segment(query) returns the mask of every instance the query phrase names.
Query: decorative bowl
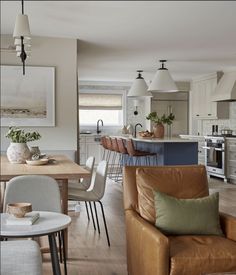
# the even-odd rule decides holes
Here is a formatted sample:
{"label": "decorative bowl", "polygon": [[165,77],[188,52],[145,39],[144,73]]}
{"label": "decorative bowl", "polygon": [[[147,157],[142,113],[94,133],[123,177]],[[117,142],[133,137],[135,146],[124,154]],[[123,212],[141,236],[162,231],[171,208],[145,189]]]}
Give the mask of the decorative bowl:
{"label": "decorative bowl", "polygon": [[23,202],[21,203],[11,203],[7,204],[7,213],[8,213],[15,216],[15,217],[19,218],[23,218],[25,215],[27,213],[32,211],[32,205],[31,203],[27,203]]}

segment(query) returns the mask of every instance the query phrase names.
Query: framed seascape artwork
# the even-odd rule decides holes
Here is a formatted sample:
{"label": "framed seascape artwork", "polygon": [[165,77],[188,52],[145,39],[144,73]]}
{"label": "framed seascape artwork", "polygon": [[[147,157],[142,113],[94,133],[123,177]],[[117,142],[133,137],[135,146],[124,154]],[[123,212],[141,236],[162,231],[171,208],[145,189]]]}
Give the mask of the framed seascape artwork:
{"label": "framed seascape artwork", "polygon": [[49,67],[27,66],[25,75],[22,74],[22,66],[1,65],[1,126],[55,126],[55,67]]}

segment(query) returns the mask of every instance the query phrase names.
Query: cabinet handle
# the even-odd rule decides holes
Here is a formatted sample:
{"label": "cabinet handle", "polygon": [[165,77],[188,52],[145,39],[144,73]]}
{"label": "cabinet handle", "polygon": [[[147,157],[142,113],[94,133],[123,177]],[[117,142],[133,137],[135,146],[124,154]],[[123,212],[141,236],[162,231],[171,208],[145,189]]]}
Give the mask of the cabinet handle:
{"label": "cabinet handle", "polygon": [[213,114],[208,114],[208,116],[211,116]]}
{"label": "cabinet handle", "polygon": [[195,115],[198,116],[199,116],[199,114]]}

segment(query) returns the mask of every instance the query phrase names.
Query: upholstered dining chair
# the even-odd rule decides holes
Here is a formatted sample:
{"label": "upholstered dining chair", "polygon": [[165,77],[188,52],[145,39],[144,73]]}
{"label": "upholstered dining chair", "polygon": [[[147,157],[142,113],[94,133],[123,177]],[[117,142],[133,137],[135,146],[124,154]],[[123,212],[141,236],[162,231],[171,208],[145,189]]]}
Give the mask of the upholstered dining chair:
{"label": "upholstered dining chair", "polygon": [[90,156],[86,161],[84,168],[90,172],[90,177],[85,179],[81,179],[78,183],[78,181],[74,182],[69,182],[69,189],[71,188],[81,190],[86,190],[90,187],[91,183],[92,173],[94,168],[95,158],[94,156]]}
{"label": "upholstered dining chair", "polygon": [[22,274],[39,275],[43,275],[42,268],[42,259],[40,250],[39,246],[35,241],[31,240],[16,240],[18,241],[1,242],[0,247],[1,245],[0,261],[1,265],[0,272],[1,275],[11,275]]}
{"label": "upholstered dining chair", "polygon": [[92,184],[93,188],[90,190],[85,191],[81,191],[77,189],[70,189],[69,192],[69,197],[74,199],[75,200],[80,201],[84,201],[93,202],[95,211],[96,218],[98,229],[99,235],[100,233],[100,229],[98,217],[97,212],[96,203],[97,201],[100,205],[102,213],[105,230],[108,244],[110,247],[110,243],[108,231],[103,206],[101,199],[103,198],[105,191],[107,172],[108,165],[107,161],[103,160],[98,164],[95,176],[92,180]]}
{"label": "upholstered dining chair", "polygon": [[[71,182],[69,182],[68,191],[69,194],[75,190],[85,191],[89,189],[91,185],[92,175],[94,167],[95,159],[95,157],[94,156],[90,156],[86,161],[85,167],[84,168],[90,172],[90,177],[85,179],[81,179],[81,181]],[[92,207],[90,201],[89,203],[91,216],[92,218],[94,228],[96,231],[96,229],[93,212]],[[88,220],[90,220],[90,217],[88,209],[87,202],[85,201],[86,210],[87,214]],[[69,195],[68,194],[68,199],[72,201],[75,201],[74,198]]]}
{"label": "upholstered dining chair", "polygon": [[[25,176],[18,176],[13,178],[8,182],[5,193],[3,206],[5,212],[8,203],[21,202],[28,202],[32,204],[32,211],[47,211],[60,213],[62,212],[61,205],[61,199],[60,192],[58,184],[56,180],[50,177],[41,175],[27,175]],[[61,242],[62,242],[63,251],[64,267],[65,274],[67,274],[66,259],[65,255],[64,236],[64,232],[59,232],[58,237],[59,237],[60,259],[62,263],[62,259]]]}

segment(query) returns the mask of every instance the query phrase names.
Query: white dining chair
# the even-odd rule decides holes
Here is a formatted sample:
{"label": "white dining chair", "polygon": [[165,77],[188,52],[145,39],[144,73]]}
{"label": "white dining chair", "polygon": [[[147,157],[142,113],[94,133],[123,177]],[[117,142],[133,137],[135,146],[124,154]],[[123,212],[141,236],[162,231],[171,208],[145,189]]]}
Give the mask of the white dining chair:
{"label": "white dining chair", "polygon": [[[90,177],[88,178],[84,178],[80,179],[80,181],[69,182],[68,189],[68,193],[69,194],[75,190],[82,190],[84,191],[89,189],[91,185],[92,175],[94,167],[95,161],[95,157],[91,156],[86,160],[86,163],[84,167],[84,168],[90,172]],[[95,231],[96,229],[93,212],[92,209],[91,203],[89,201],[90,211],[94,228]],[[88,209],[87,202],[85,201],[86,212],[87,214],[88,220],[90,220],[90,217]],[[74,198],[69,195],[68,194],[68,198],[71,201],[76,201]]]}
{"label": "white dining chair", "polygon": [[0,247],[1,247],[0,260],[1,265],[0,270],[0,274],[3,275],[29,274],[32,275],[43,275],[42,266],[42,259],[40,250],[39,246],[35,241],[31,240],[18,240],[16,241],[2,241]]}
{"label": "white dining chair", "polygon": [[93,188],[91,190],[83,191],[75,189],[70,189],[69,192],[69,197],[75,199],[73,200],[82,201],[93,202],[94,206],[97,224],[98,228],[98,232],[100,233],[100,229],[98,217],[97,212],[96,203],[97,201],[100,205],[102,213],[105,230],[108,244],[109,247],[110,245],[110,241],[107,227],[105,215],[103,205],[101,201],[103,197],[105,192],[106,182],[108,163],[104,160],[100,162],[99,163],[94,177],[92,180],[92,184]]}
{"label": "white dining chair", "polygon": [[[18,176],[13,178],[8,182],[5,193],[3,205],[4,208],[4,212],[6,212],[7,206],[8,203],[23,202],[28,202],[32,204],[32,211],[47,211],[60,213],[62,212],[60,191],[58,184],[56,180],[48,176],[38,175],[26,175],[24,176]],[[63,251],[64,267],[65,274],[67,274],[66,259],[65,253],[64,236],[64,232],[58,232],[59,244],[60,260],[62,263],[62,253]],[[61,252],[61,243],[62,242],[63,249]]]}
{"label": "white dining chair", "polygon": [[91,183],[92,173],[94,168],[95,158],[96,157],[90,156],[86,161],[86,163],[84,167],[82,168],[84,168],[90,172],[90,176],[91,177],[82,179],[79,181],[73,182],[69,182],[68,188],[70,191],[70,188],[81,190],[86,190],[90,187]]}

